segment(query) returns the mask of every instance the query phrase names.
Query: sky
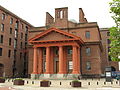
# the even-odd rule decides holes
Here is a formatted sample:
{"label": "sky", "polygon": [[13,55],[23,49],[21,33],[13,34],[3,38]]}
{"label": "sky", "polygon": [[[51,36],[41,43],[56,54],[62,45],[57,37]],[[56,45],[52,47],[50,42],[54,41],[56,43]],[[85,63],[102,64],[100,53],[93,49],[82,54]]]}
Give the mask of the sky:
{"label": "sky", "polygon": [[66,7],[68,7],[68,16],[69,20],[73,19],[77,21],[78,23],[79,17],[79,8],[82,8],[85,14],[86,19],[87,17],[88,22],[97,22],[100,28],[106,28],[114,26],[115,24],[112,18],[111,19],[111,14],[109,12],[110,7],[109,6],[109,2],[113,0],[0,0],[0,5],[4,7],[18,16],[32,24],[33,26],[37,27],[44,26],[45,24],[46,11],[47,12],[49,12],[54,18],[55,14],[55,8]]}

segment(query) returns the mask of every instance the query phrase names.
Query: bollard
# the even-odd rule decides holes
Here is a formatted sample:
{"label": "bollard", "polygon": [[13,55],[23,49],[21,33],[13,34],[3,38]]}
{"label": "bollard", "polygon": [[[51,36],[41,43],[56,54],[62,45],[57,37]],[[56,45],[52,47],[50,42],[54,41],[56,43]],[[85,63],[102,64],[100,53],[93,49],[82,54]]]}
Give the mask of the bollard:
{"label": "bollard", "polygon": [[97,86],[99,84],[97,81]]}
{"label": "bollard", "polygon": [[90,82],[88,82],[88,85],[90,85]]}
{"label": "bollard", "polygon": [[61,81],[60,84],[61,86]]}
{"label": "bollard", "polygon": [[104,82],[104,85],[106,85],[106,82]]}
{"label": "bollard", "polygon": [[117,84],[118,84],[117,80],[116,83]]}
{"label": "bollard", "polygon": [[50,84],[51,86],[51,82],[50,80]]}
{"label": "bollard", "polygon": [[70,84],[71,86],[71,81]]}
{"label": "bollard", "polygon": [[28,80],[27,83],[28,85]]}
{"label": "bollard", "polygon": [[34,81],[32,81],[32,84],[34,84]]}
{"label": "bollard", "polygon": [[112,84],[113,84],[112,80],[111,83]]}

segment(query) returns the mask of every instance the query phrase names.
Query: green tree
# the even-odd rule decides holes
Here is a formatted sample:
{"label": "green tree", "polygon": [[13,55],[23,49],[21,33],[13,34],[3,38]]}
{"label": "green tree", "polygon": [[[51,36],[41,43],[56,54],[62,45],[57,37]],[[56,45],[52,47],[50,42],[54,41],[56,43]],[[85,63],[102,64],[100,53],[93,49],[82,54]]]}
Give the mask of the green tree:
{"label": "green tree", "polygon": [[115,22],[116,26],[112,27],[108,30],[110,30],[110,39],[111,41],[110,48],[111,46],[109,54],[111,57],[112,61],[120,61],[120,59],[117,57],[120,56],[120,0],[112,0],[114,1],[110,2],[110,13],[112,13],[112,17]]}

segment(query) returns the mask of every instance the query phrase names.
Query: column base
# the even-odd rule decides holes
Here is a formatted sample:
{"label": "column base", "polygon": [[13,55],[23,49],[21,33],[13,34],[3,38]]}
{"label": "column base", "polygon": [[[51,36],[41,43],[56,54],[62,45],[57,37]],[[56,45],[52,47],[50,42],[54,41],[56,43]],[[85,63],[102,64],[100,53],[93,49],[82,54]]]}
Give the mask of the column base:
{"label": "column base", "polygon": [[77,71],[73,71],[72,74],[79,74],[81,73]]}
{"label": "column base", "polygon": [[38,79],[39,77],[39,75],[37,74],[31,74],[31,79]]}

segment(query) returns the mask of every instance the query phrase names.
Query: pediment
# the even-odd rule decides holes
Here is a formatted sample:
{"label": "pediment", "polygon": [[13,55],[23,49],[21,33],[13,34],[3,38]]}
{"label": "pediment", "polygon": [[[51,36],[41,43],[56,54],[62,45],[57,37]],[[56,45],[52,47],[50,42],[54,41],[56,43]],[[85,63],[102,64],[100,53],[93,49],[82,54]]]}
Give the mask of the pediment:
{"label": "pediment", "polygon": [[28,41],[31,42],[40,42],[45,41],[43,42],[47,41],[46,42],[52,41],[56,41],[69,40],[80,40],[80,38],[67,32],[54,28],[51,28],[37,35]]}

